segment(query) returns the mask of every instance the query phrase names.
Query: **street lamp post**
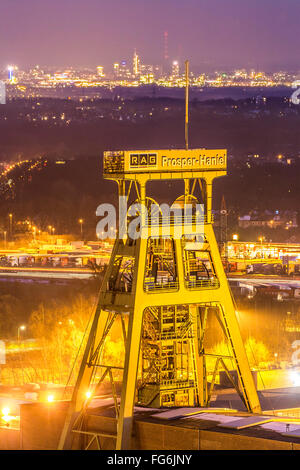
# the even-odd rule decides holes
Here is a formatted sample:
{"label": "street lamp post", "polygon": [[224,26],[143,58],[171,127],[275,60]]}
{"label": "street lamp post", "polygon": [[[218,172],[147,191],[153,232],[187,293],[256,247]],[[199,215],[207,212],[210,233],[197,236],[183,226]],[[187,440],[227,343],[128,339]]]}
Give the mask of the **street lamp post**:
{"label": "street lamp post", "polygon": [[3,234],[4,234],[4,247],[6,250],[6,239],[7,233],[5,230]]}
{"label": "street lamp post", "polygon": [[12,238],[12,219],[13,215],[11,212],[9,215],[9,222],[10,234],[10,238]]}
{"label": "street lamp post", "polygon": [[83,235],[83,219],[79,219],[78,221],[80,225],[81,237],[82,239]]}
{"label": "street lamp post", "polygon": [[52,241],[51,241],[53,245],[54,243],[54,237],[55,227],[52,226],[51,229],[52,237]]}
{"label": "street lamp post", "polygon": [[259,239],[261,247],[261,258],[263,258],[263,243],[264,237],[262,236],[260,236]]}
{"label": "street lamp post", "polygon": [[20,331],[24,331],[26,328],[26,326],[24,325],[22,325],[18,327],[18,341],[20,341]]}

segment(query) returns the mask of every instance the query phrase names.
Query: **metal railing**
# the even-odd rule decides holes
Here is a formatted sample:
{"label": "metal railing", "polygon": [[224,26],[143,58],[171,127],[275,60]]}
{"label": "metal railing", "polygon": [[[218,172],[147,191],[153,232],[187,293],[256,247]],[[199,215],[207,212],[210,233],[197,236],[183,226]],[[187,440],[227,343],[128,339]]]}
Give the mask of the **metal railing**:
{"label": "metal railing", "polygon": [[144,282],[144,290],[147,292],[157,291],[170,290],[174,290],[179,288],[179,284],[177,279],[176,281],[171,281],[167,282],[157,283],[149,281],[148,282]]}
{"label": "metal railing", "polygon": [[186,287],[190,288],[188,289],[214,288],[218,288],[220,285],[220,283],[218,279],[217,278],[213,278],[214,279],[189,280],[186,280],[185,283]]}
{"label": "metal railing", "polygon": [[[155,227],[159,226],[188,225],[203,224],[208,223],[209,219],[207,215],[202,214],[196,215],[197,214],[185,216],[183,213],[182,215],[170,215],[169,217],[165,217],[161,215],[154,217],[148,216],[148,218],[146,226],[150,226]],[[213,221],[213,215],[211,215],[210,220],[211,224]]]}
{"label": "metal railing", "polygon": [[[144,290],[147,292],[152,292],[159,291],[157,292],[172,290],[178,290],[179,286],[178,280],[175,281],[158,283],[148,281],[144,283]],[[221,285],[217,277],[212,279],[190,280],[185,280],[185,286],[190,289],[200,289],[217,288]]]}

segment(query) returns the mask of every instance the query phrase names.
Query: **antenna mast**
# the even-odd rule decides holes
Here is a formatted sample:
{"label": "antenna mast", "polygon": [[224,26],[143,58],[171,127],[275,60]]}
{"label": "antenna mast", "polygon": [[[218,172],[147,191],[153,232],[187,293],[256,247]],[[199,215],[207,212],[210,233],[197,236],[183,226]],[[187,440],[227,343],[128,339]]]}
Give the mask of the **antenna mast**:
{"label": "antenna mast", "polygon": [[187,151],[188,149],[188,128],[189,118],[188,114],[189,94],[189,62],[187,59],[185,62],[185,76],[186,80],[185,95],[185,147]]}

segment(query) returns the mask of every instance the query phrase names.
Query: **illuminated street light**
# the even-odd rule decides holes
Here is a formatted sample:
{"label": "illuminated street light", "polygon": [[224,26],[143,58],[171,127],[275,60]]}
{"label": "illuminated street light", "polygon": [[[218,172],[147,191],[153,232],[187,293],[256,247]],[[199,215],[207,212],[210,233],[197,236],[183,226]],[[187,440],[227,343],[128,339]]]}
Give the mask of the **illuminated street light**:
{"label": "illuminated street light", "polygon": [[232,239],[236,241],[239,239],[239,235],[237,234],[233,234]]}
{"label": "illuminated street light", "polygon": [[50,394],[49,396],[48,394],[47,401],[50,403],[54,401],[54,395]]}
{"label": "illuminated street light", "polygon": [[9,415],[10,414],[10,410],[9,407],[4,407],[2,410],[2,415],[5,417]]}
{"label": "illuminated street light", "polygon": [[9,215],[9,221],[10,233],[10,237],[12,237],[12,219],[13,215],[11,212]]}
{"label": "illuminated street light", "polygon": [[81,237],[82,239],[83,235],[83,219],[79,219],[78,221],[80,225]]}
{"label": "illuminated street light", "polygon": [[26,326],[24,325],[22,325],[18,327],[18,341],[20,341],[20,331],[22,331],[26,330]]}
{"label": "illuminated street light", "polygon": [[9,426],[9,422],[14,418],[10,415],[10,408],[8,407],[4,407],[1,411],[2,416],[1,419],[6,425],[7,426]]}

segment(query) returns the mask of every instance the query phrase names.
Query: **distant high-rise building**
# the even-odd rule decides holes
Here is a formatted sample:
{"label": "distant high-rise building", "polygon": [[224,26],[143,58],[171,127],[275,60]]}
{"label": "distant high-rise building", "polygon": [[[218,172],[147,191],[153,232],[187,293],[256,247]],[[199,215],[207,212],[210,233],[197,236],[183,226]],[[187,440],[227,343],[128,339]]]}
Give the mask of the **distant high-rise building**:
{"label": "distant high-rise building", "polygon": [[156,78],[162,77],[161,76],[163,72],[162,69],[162,66],[160,65],[154,65],[153,68],[153,72]]}
{"label": "distant high-rise building", "polygon": [[130,70],[129,70],[127,65],[127,61],[123,60],[120,65],[120,77],[123,78],[129,78],[131,74],[130,75]]}
{"label": "distant high-rise building", "polygon": [[140,73],[143,74],[147,74],[151,73],[153,74],[154,69],[153,65],[152,65],[142,64],[144,65],[140,65]]}
{"label": "distant high-rise building", "polygon": [[8,79],[11,81],[13,81],[13,75],[14,67],[12,66],[8,66],[7,71],[8,69]]}
{"label": "distant high-rise building", "polygon": [[140,75],[140,60],[138,55],[137,54],[136,50],[134,51],[133,62],[133,75],[137,76]]}
{"label": "distant high-rise building", "polygon": [[173,61],[172,66],[172,76],[175,78],[179,76],[179,62],[177,61]]}
{"label": "distant high-rise building", "polygon": [[114,63],[113,69],[114,67],[114,72],[115,78],[122,79],[127,79],[131,77],[131,73],[127,66],[127,62],[124,60],[120,62],[122,63]]}
{"label": "distant high-rise building", "polygon": [[154,82],[154,69],[153,65],[149,65],[143,64],[141,65],[140,66],[140,71],[139,78],[140,82],[146,84],[150,84]]}
{"label": "distant high-rise building", "polygon": [[247,71],[244,69],[238,69],[234,71],[234,77],[236,78],[240,78],[247,79]]}
{"label": "distant high-rise building", "polygon": [[102,66],[97,66],[97,73],[100,77],[104,77],[104,67]]}
{"label": "distant high-rise building", "polygon": [[118,63],[114,63],[113,67],[114,71],[115,76],[116,75],[119,75],[120,64]]}
{"label": "distant high-rise building", "polygon": [[18,80],[17,81],[18,71],[18,67],[14,65],[10,65],[7,67],[8,75],[8,79],[10,83],[15,84],[16,84]]}

